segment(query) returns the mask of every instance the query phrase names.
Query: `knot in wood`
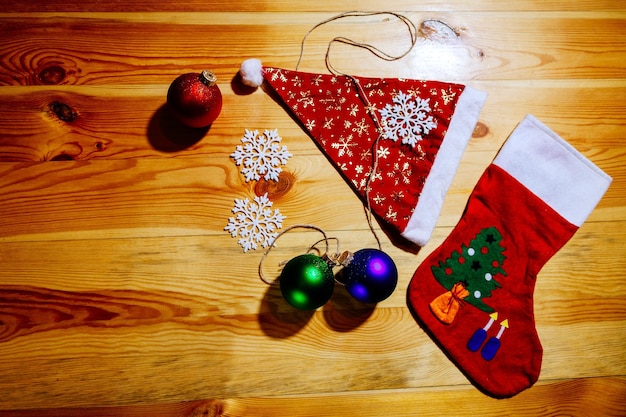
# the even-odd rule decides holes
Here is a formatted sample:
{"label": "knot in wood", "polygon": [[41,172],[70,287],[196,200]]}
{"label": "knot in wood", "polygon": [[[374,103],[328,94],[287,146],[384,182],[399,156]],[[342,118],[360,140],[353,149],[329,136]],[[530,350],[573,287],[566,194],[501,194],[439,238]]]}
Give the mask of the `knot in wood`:
{"label": "knot in wood", "polygon": [[206,401],[195,407],[187,417],[220,417],[225,415],[225,408],[224,404],[220,401],[216,400],[210,400]]}
{"label": "knot in wood", "polygon": [[278,181],[261,179],[256,184],[254,189],[256,196],[261,196],[267,193],[269,199],[274,200],[283,196],[289,192],[295,182],[295,176],[291,173],[283,170],[278,176]]}
{"label": "knot in wood", "polygon": [[51,65],[41,70],[37,75],[37,79],[41,84],[50,85],[54,85],[59,84],[65,79],[67,74],[66,70],[62,67],[57,65]]}
{"label": "knot in wood", "polygon": [[49,108],[56,116],[59,119],[66,122],[72,122],[78,117],[78,113],[70,106],[62,102],[55,101],[49,104]]}
{"label": "knot in wood", "polygon": [[472,134],[472,137],[480,138],[485,136],[489,133],[489,129],[485,123],[481,122],[477,122]]}
{"label": "knot in wood", "polygon": [[424,38],[443,44],[452,44],[457,42],[459,38],[459,33],[449,25],[441,20],[430,19],[423,21],[420,27],[420,33]]}

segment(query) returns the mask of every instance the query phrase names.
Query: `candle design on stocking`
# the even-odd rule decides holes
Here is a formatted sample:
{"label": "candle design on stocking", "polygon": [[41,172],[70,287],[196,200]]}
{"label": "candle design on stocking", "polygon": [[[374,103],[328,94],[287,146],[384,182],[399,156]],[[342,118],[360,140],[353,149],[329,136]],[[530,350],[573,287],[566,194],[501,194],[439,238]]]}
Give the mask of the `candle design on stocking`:
{"label": "candle design on stocking", "polygon": [[500,339],[503,334],[505,329],[509,327],[508,318],[500,323],[500,329],[496,337],[491,337],[485,344],[481,351],[481,355],[485,360],[489,361],[493,359],[498,351],[501,345]]}
{"label": "candle design on stocking", "polygon": [[487,335],[487,332],[498,317],[498,313],[494,312],[489,316],[490,318],[487,324],[482,328],[477,329],[472,336],[468,342],[467,347],[470,351],[474,352],[478,351],[486,339]]}

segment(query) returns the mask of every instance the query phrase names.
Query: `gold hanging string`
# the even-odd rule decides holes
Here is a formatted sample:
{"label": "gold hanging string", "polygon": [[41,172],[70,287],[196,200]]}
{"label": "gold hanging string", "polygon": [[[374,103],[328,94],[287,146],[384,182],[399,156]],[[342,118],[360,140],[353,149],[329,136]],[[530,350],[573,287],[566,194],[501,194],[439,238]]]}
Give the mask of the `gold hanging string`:
{"label": "gold hanging string", "polygon": [[[275,245],[276,241],[283,235],[296,228],[302,228],[315,230],[319,232],[323,235],[323,238],[311,245],[307,252],[308,253],[318,244],[323,241],[325,244],[325,252],[323,256],[327,262],[336,262],[332,259],[339,257],[339,239],[335,237],[328,237],[324,230],[316,226],[308,224],[297,224],[289,227],[280,232],[270,243],[268,248],[263,255],[259,263],[258,270],[259,276],[262,281],[270,286],[274,283],[268,280],[267,280],[263,272],[263,263],[270,252]],[[329,255],[329,240],[335,240],[337,243],[337,252]],[[279,264],[281,266],[283,265],[288,261],[284,261]]]}
{"label": "gold hanging string", "polygon": [[363,17],[389,15],[393,16],[400,20],[407,28],[409,32],[411,41],[410,47],[402,54],[395,56],[388,53],[370,44],[355,41],[351,39],[341,36],[333,38],[328,45],[325,59],[327,67],[331,73],[338,75],[348,75],[336,70],[330,63],[330,50],[333,43],[342,43],[367,50],[377,57],[387,61],[395,61],[403,58],[410,53],[417,41],[417,28],[413,22],[405,16],[401,14],[386,11],[376,12],[350,11],[332,17],[317,24],[308,31],[301,42],[301,49],[299,58],[296,67],[296,71],[299,69],[304,53],[305,42],[309,35],[316,29],[333,21],[348,17]]}
{"label": "gold hanging string", "polygon": [[382,251],[382,247],[381,242],[374,228],[372,219],[373,213],[371,208],[370,189],[370,184],[374,178],[378,168],[379,159],[378,150],[378,144],[383,135],[382,126],[369,101],[358,80],[354,77],[348,76],[354,83],[357,89],[359,96],[365,105],[368,113],[374,122],[378,135],[372,145],[372,156],[373,160],[372,164],[372,168],[365,184],[365,192],[366,208],[365,213],[368,225],[378,245],[378,249]]}

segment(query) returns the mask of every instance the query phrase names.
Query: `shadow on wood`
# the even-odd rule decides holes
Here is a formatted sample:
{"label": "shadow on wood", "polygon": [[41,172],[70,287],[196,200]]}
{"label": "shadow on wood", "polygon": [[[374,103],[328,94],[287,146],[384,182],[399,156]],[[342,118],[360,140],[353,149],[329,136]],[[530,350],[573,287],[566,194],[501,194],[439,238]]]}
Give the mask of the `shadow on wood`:
{"label": "shadow on wood", "polygon": [[164,104],[153,115],[148,125],[147,134],[150,145],[156,150],[170,153],[184,150],[194,145],[204,138],[210,130],[210,126],[203,128],[195,128],[189,127],[177,121],[166,104]]}
{"label": "shadow on wood", "polygon": [[332,298],[323,308],[324,319],[330,328],[338,332],[348,332],[357,328],[367,321],[373,313],[377,304],[366,304],[358,301],[349,294],[344,286],[340,284],[336,284]]}
{"label": "shadow on wood", "polygon": [[288,304],[286,300],[282,297],[281,290],[276,280],[273,285],[269,285],[261,304],[261,310],[258,317],[260,327],[265,334],[271,337],[281,339],[290,337],[298,333],[310,320],[314,314],[315,310],[306,311],[302,310],[298,310]]}

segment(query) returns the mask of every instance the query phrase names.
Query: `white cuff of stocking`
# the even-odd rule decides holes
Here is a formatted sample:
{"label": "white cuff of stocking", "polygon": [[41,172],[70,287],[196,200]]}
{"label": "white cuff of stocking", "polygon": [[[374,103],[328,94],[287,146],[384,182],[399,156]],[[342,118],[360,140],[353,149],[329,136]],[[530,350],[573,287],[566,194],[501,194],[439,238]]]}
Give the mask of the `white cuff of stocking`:
{"label": "white cuff of stocking", "polygon": [[440,214],[443,203],[466,147],[470,139],[487,96],[487,93],[466,86],[458,100],[455,110],[446,134],[427,177],[417,204],[411,217],[402,233],[403,237],[421,246],[425,245],[430,238]]}
{"label": "white cuff of stocking", "polygon": [[533,116],[528,114],[509,137],[492,163],[503,169],[572,224],[580,227],[594,209],[608,188],[612,180],[610,177],[563,139]]}

